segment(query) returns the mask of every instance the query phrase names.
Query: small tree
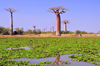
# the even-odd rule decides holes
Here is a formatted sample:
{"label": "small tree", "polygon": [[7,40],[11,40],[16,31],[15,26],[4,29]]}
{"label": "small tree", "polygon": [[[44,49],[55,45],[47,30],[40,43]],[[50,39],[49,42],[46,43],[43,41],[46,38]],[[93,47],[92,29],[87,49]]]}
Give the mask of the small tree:
{"label": "small tree", "polygon": [[63,20],[62,23],[64,23],[64,31],[67,31],[67,25],[65,24],[69,24],[70,21],[68,20]]}
{"label": "small tree", "polygon": [[32,30],[28,29],[27,33],[32,34],[34,32]]}
{"label": "small tree", "polygon": [[33,28],[34,26],[34,30],[36,30],[36,26],[34,24]]}
{"label": "small tree", "polygon": [[33,34],[37,34],[36,30],[33,30]]}
{"label": "small tree", "polygon": [[76,29],[75,34],[80,34],[82,32],[78,30],[77,31]]}
{"label": "small tree", "polygon": [[37,29],[37,34],[41,34],[41,30],[39,29]]}

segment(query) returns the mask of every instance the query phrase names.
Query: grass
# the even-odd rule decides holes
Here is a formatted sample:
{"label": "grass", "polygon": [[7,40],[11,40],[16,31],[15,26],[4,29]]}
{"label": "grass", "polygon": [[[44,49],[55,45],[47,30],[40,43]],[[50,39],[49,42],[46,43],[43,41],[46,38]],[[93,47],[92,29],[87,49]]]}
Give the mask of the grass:
{"label": "grass", "polygon": [[[51,56],[53,57],[57,55],[58,54],[62,55],[67,54],[73,54],[72,56],[68,56],[74,60],[79,61],[90,62],[96,65],[99,65],[100,63],[100,62],[97,61],[100,61],[100,38],[98,37],[93,37],[95,38],[91,37],[58,37],[60,38],[56,37],[0,37],[0,64],[6,64],[11,63],[9,64],[14,63],[16,65],[20,64],[19,63],[11,61],[7,61],[6,59],[21,58],[40,58],[51,57]],[[31,46],[31,49],[29,50],[23,49],[5,50],[8,48],[26,47],[27,45],[27,47]],[[28,64],[28,62],[24,62],[23,60],[22,64],[24,63]]]}

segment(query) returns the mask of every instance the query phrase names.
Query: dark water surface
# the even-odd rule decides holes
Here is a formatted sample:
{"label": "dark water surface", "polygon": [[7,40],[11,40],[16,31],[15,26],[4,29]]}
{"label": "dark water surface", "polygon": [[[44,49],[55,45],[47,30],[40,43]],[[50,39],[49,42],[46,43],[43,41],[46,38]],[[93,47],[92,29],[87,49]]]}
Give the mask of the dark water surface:
{"label": "dark water surface", "polygon": [[[81,62],[73,61],[70,58],[67,57],[72,55],[72,54],[69,54],[69,55],[60,55],[60,62],[61,60],[65,62],[67,59],[70,63],[69,65],[66,65],[64,64],[62,65],[60,64],[60,65],[52,65],[52,63],[47,66],[98,66],[94,64],[89,63],[81,61]],[[19,59],[12,59],[12,60],[16,60],[18,62],[18,61],[23,61],[23,60],[26,60],[26,61],[31,61],[29,62],[30,64],[38,64],[39,62],[41,62],[41,61],[55,61],[56,57],[40,58],[40,59],[36,59],[35,57],[34,59],[20,58]],[[11,59],[10,60],[11,60]]]}

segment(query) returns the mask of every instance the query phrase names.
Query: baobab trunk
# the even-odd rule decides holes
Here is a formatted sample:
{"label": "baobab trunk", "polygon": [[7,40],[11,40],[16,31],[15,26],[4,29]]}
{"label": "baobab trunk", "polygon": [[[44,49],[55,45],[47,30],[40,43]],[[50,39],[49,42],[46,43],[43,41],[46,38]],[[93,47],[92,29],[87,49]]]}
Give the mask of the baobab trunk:
{"label": "baobab trunk", "polygon": [[66,24],[64,24],[64,31],[68,31],[66,29]]}
{"label": "baobab trunk", "polygon": [[57,36],[61,36],[61,32],[59,31],[61,31],[61,27],[60,18],[60,14],[56,14],[56,34]]}
{"label": "baobab trunk", "polygon": [[12,35],[13,31],[13,20],[12,11],[11,13],[11,24],[10,31],[10,35]]}

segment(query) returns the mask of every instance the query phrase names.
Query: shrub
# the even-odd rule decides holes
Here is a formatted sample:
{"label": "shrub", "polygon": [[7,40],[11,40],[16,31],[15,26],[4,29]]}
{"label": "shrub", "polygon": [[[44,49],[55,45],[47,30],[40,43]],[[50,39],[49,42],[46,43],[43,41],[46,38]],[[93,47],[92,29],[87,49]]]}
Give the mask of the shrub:
{"label": "shrub", "polygon": [[82,32],[78,30],[77,31],[76,29],[75,34],[80,34]]}
{"label": "shrub", "polygon": [[36,30],[33,30],[33,34],[37,34]]}
{"label": "shrub", "polygon": [[18,35],[16,34],[22,35],[24,31],[23,32],[23,28],[19,29],[20,28],[15,28],[15,32],[14,30],[13,35]]}
{"label": "shrub", "polygon": [[61,31],[61,34],[71,34],[75,32],[67,31]]}
{"label": "shrub", "polygon": [[5,35],[9,35],[10,28],[9,30],[9,28],[5,28],[0,26],[0,34]]}
{"label": "shrub", "polygon": [[36,33],[39,34],[41,34],[41,30],[39,29],[37,29]]}

